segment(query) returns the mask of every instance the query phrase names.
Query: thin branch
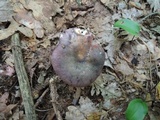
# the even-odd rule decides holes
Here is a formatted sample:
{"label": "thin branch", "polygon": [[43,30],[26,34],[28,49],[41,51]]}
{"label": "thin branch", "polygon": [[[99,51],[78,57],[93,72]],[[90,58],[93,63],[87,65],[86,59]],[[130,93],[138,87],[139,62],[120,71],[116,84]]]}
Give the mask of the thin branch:
{"label": "thin branch", "polygon": [[23,59],[20,42],[19,35],[18,33],[17,33],[13,35],[11,39],[12,43],[12,50],[14,58],[15,68],[18,79],[19,84],[20,88],[23,101],[24,109],[25,109],[26,119],[29,120],[36,120],[36,116],[33,100],[31,90],[29,83],[29,81],[24,65]]}
{"label": "thin branch", "polygon": [[44,97],[49,90],[49,88],[47,88],[38,99],[36,103],[35,104],[35,109],[37,107]]}
{"label": "thin branch", "polygon": [[58,96],[56,86],[55,81],[56,80],[52,79],[49,81],[50,89],[50,94],[52,101],[52,105],[57,118],[57,120],[63,120],[59,110],[57,108],[57,104],[55,103],[59,103],[57,101]]}

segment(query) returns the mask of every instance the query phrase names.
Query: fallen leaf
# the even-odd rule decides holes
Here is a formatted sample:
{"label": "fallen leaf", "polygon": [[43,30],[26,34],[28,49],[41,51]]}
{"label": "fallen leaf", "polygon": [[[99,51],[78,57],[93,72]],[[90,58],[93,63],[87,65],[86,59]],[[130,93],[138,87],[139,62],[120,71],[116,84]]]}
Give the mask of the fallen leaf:
{"label": "fallen leaf", "polygon": [[142,11],[135,8],[130,8],[132,9],[124,9],[122,13],[122,17],[127,19],[128,18],[132,20],[133,20],[137,17],[141,16],[143,13]]}
{"label": "fallen leaf", "polygon": [[[70,111],[66,112],[66,116],[65,119],[68,120],[90,120],[90,118],[91,118],[95,115],[96,117],[100,117],[101,115],[96,107],[92,101],[87,97],[86,98],[80,97],[79,104],[81,105],[76,107],[74,106],[69,106],[68,109]],[[96,118],[95,120],[97,120]]]}
{"label": "fallen leaf", "polygon": [[160,26],[156,26],[156,27],[150,29],[158,33],[159,35],[160,33]]}
{"label": "fallen leaf", "polygon": [[102,113],[98,112],[94,112],[92,113],[87,116],[87,120],[100,120]]}
{"label": "fallen leaf", "polygon": [[[42,24],[38,21],[34,19],[31,13],[32,12],[29,12],[23,8],[20,8],[14,11],[18,12],[17,13],[14,17],[15,20],[19,23],[24,25],[29,28],[34,30],[34,32],[38,38],[42,38],[44,35],[44,31],[42,27]],[[20,30],[22,30],[21,28]],[[24,31],[23,33],[25,33]],[[29,36],[31,36],[30,34]]]}
{"label": "fallen leaf", "polygon": [[29,37],[29,38],[33,36],[33,31],[30,29],[26,27],[22,26],[20,26],[17,30],[19,31],[27,37]]}
{"label": "fallen leaf", "polygon": [[25,7],[26,8],[30,10],[32,10],[34,18],[42,24],[43,28],[45,28],[47,33],[49,33],[47,32],[51,33],[55,31],[55,26],[53,22],[51,17],[57,15],[55,14],[60,13],[61,15],[62,10],[61,10],[59,5],[54,1],[51,0],[47,1],[41,0],[37,0],[31,1],[33,0],[28,0],[28,3],[26,4],[25,0],[20,0],[20,1]]}
{"label": "fallen leaf", "polygon": [[5,58],[5,63],[10,66],[13,67],[14,66],[14,62],[13,55],[10,51],[5,51],[4,60]]}
{"label": "fallen leaf", "polygon": [[159,100],[160,100],[160,82],[159,82],[156,87],[156,99]]}
{"label": "fallen leaf", "polygon": [[87,97],[86,98],[80,97],[79,101],[80,107],[80,111],[84,113],[86,116],[90,114],[91,113],[98,111],[98,110],[92,101]]}
{"label": "fallen leaf", "polygon": [[116,3],[118,3],[113,0],[100,0],[103,4],[111,9],[113,9],[113,8],[115,4]]}
{"label": "fallen leaf", "polygon": [[10,21],[11,23],[7,29],[4,29],[0,30],[0,40],[3,40],[7,38],[13,34],[16,33],[14,32],[18,30],[17,29],[19,26],[19,24],[15,21],[13,19]]}
{"label": "fallen leaf", "polygon": [[43,42],[44,43],[39,44],[42,46],[45,48],[46,48],[51,45],[51,43],[49,39],[45,39]]}
{"label": "fallen leaf", "polygon": [[42,24],[38,21],[35,20],[34,22],[35,26],[33,30],[34,30],[34,32],[38,38],[42,38],[44,35],[44,29],[42,28]]}
{"label": "fallen leaf", "polygon": [[68,109],[70,111],[66,112],[66,116],[65,119],[68,120],[86,120],[84,114],[83,116],[83,112],[82,114],[81,112],[77,107],[73,106],[69,106]]}
{"label": "fallen leaf", "polygon": [[0,113],[6,109],[7,105],[4,103],[0,103]]}
{"label": "fallen leaf", "polygon": [[114,54],[115,56],[116,51],[120,49],[121,45],[125,42],[123,41],[117,40],[117,39],[113,37],[113,40],[109,41],[109,44],[106,48],[105,46],[105,50],[107,50],[106,58],[107,58],[104,65],[109,67],[113,68],[112,64],[115,63]]}
{"label": "fallen leaf", "polygon": [[104,106],[109,109],[112,105],[110,101],[110,99],[115,98],[117,98],[121,96],[122,94],[120,89],[115,81],[115,77],[111,75],[101,74],[92,85],[91,93],[92,97],[94,94],[98,95],[102,95],[104,100],[104,102],[103,106]]}
{"label": "fallen leaf", "polygon": [[152,6],[150,7],[154,9],[154,13],[155,11],[160,9],[160,0],[147,0],[147,2]]}
{"label": "fallen leaf", "polygon": [[122,19],[118,20],[118,21],[114,23],[114,27],[122,28],[123,29],[129,33],[133,35],[137,35],[136,36],[139,34],[140,30],[140,24],[137,23],[137,22],[127,19]]}
{"label": "fallen leaf", "polygon": [[8,65],[3,65],[1,66],[0,67],[0,75],[5,76],[12,76],[15,72],[14,67],[12,67]]}
{"label": "fallen leaf", "polygon": [[66,19],[63,17],[56,17],[55,19],[56,27],[58,30],[61,29],[66,22]]}
{"label": "fallen leaf", "polygon": [[5,113],[6,113],[6,114],[10,112],[11,110],[17,106],[17,104],[10,104],[8,105],[7,105],[6,109],[2,112]]}
{"label": "fallen leaf", "polygon": [[141,99],[134,99],[131,101],[130,102],[125,113],[125,116],[127,120],[144,120],[144,118],[148,112],[148,107],[146,103],[146,102]]}
{"label": "fallen leaf", "polygon": [[7,93],[6,91],[0,98],[0,112],[3,112],[7,107],[7,105],[6,105],[9,95],[8,91]]}
{"label": "fallen leaf", "polygon": [[152,54],[154,60],[156,60],[160,58],[160,49],[156,44],[158,43],[154,40],[151,40],[147,42],[147,46],[149,50]]}
{"label": "fallen leaf", "polygon": [[12,17],[14,13],[13,11],[13,7],[11,6],[11,2],[8,0],[0,0],[0,22],[1,22],[11,21],[12,19]]}
{"label": "fallen leaf", "polygon": [[0,97],[0,103],[7,103],[7,100],[9,96],[9,94],[10,93],[6,92]]}
{"label": "fallen leaf", "polygon": [[120,63],[115,66],[115,69],[120,72],[124,75],[129,75],[134,74],[134,72],[132,68],[130,68],[130,67],[126,61],[122,60],[121,59]]}

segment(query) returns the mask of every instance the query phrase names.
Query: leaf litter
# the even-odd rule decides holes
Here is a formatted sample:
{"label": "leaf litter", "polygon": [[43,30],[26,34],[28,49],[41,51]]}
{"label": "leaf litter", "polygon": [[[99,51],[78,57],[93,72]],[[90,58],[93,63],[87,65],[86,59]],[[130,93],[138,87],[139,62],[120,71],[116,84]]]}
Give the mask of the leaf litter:
{"label": "leaf litter", "polygon": [[[149,105],[149,114],[146,119],[153,118],[157,118],[160,116],[160,112],[155,113],[153,109],[159,110],[158,106],[160,97],[159,82],[160,75],[159,68],[160,50],[159,46],[160,42],[159,31],[159,26],[160,14],[158,13],[160,9],[159,5],[160,1],[158,0],[147,0],[147,2],[138,0],[133,1],[128,3],[122,0],[115,1],[107,0],[95,1],[97,0],[74,0],[66,1],[62,0],[58,1],[28,0],[1,0],[0,15],[0,41],[1,45],[0,62],[0,115],[2,119],[25,119],[25,113],[22,107],[21,96],[17,89],[17,81],[16,74],[14,70],[14,63],[11,51],[11,47],[10,40],[10,36],[17,32],[21,33],[21,41],[23,52],[23,56],[28,75],[30,79],[30,84],[33,91],[37,91],[35,101],[40,101],[36,107],[36,111],[38,115],[38,119],[53,119],[55,116],[52,111],[51,103],[51,99],[45,91],[48,86],[48,81],[52,76],[56,81],[58,97],[58,108],[64,118],[68,120],[106,120],[110,119],[115,120],[124,120],[124,115],[128,102],[135,98],[148,99],[146,95],[151,95],[149,100],[153,103]],[[86,29],[90,31],[94,34],[94,39],[104,48],[106,58],[103,70],[101,74],[93,84],[87,87],[81,89],[82,91],[77,105],[72,105],[73,97],[76,91],[61,81],[60,77],[57,77],[51,68],[49,58],[50,53],[54,48],[58,42],[59,33],[64,30],[71,27],[77,27]],[[114,28],[113,25],[116,21],[122,19],[122,18],[129,19],[140,23],[141,29],[139,36],[130,35],[126,32],[120,29]],[[44,74],[42,82],[39,82],[42,72]],[[41,115],[42,111],[45,112],[46,116]]]}

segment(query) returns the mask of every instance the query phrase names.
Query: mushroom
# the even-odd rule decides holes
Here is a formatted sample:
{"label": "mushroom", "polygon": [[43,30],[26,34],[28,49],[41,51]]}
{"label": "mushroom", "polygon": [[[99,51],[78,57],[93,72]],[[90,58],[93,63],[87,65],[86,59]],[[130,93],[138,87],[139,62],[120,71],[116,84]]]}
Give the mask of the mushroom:
{"label": "mushroom", "polygon": [[66,83],[72,86],[79,87],[84,87],[89,85],[96,80],[96,79],[100,74],[102,70],[104,64],[105,58],[105,53],[103,49],[99,44],[92,40],[94,39],[93,34],[85,30],[77,28],[70,28],[61,33],[59,43],[53,51],[50,58],[51,58],[51,62],[54,69],[57,75]]}

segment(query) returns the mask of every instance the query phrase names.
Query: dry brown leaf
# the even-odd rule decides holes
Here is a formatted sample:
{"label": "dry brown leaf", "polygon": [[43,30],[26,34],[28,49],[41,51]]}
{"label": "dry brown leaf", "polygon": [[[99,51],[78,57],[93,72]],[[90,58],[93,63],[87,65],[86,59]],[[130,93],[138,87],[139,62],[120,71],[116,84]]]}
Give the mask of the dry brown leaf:
{"label": "dry brown leaf", "polygon": [[[76,17],[75,13],[74,16],[70,13],[72,12],[71,9],[70,5],[71,3],[70,4],[69,2],[64,5],[65,16],[64,16],[66,20],[71,21]],[[73,2],[72,0],[72,5],[75,1]]]}
{"label": "dry brown leaf", "polygon": [[115,0],[100,0],[103,4],[111,9],[113,9],[113,7],[117,4],[117,0],[115,3]]}
{"label": "dry brown leaf", "polygon": [[134,7],[140,10],[143,10],[143,5],[142,5],[138,2],[134,1],[136,2],[131,1],[130,0],[128,4],[132,7]]}
{"label": "dry brown leaf", "polygon": [[97,95],[102,95],[104,100],[103,106],[109,109],[113,106],[110,100],[113,98],[117,98],[121,96],[122,94],[122,93],[115,80],[116,79],[115,76],[114,76],[107,74],[101,74],[92,85],[91,93],[92,97],[94,94]]}
{"label": "dry brown leaf", "polygon": [[28,27],[29,28],[33,29],[34,27],[35,29],[35,24],[34,23],[35,19],[31,16],[31,13],[26,10],[24,8],[22,9],[17,10],[17,13],[14,17],[15,20],[21,24],[22,24]]}
{"label": "dry brown leaf", "polygon": [[35,59],[31,58],[33,59],[29,59],[26,64],[26,67],[29,74],[30,79],[32,80],[33,76],[35,73],[36,68],[35,65],[37,64],[38,60],[34,58]]}
{"label": "dry brown leaf", "polygon": [[59,31],[60,30],[66,22],[66,19],[63,17],[58,17],[55,19],[56,27]]}
{"label": "dry brown leaf", "polygon": [[0,103],[0,113],[6,109],[7,105],[4,103]]}
{"label": "dry brown leaf", "polygon": [[147,101],[147,104],[150,108],[152,105],[152,101],[151,94],[149,93],[147,93],[145,101]]}
{"label": "dry brown leaf", "polygon": [[56,1],[59,5],[60,7],[64,6],[65,2],[65,0],[56,0]]}
{"label": "dry brown leaf", "polygon": [[153,55],[153,59],[156,60],[160,58],[160,48],[155,45],[157,44],[155,40],[151,40],[147,42],[147,46],[149,50],[152,54]]}
{"label": "dry brown leaf", "polygon": [[133,20],[137,17],[141,16],[143,12],[142,11],[135,8],[130,8],[132,9],[124,9],[122,13],[122,17],[124,18],[128,18],[132,20]]}
{"label": "dry brown leaf", "polygon": [[43,18],[47,19],[45,18],[49,18],[56,15],[57,13],[61,13],[62,10],[61,10],[59,5],[54,1],[50,0],[46,1],[42,0],[37,0],[31,1],[33,0],[28,0],[28,3],[25,2],[25,0],[20,0],[20,1],[27,9],[31,9],[33,12],[34,17],[38,20],[42,20]]}
{"label": "dry brown leaf", "polygon": [[27,38],[29,39],[25,39],[23,42],[24,47],[26,45],[28,49],[29,47],[30,51],[35,51],[36,50],[38,45],[40,41],[35,38]]}
{"label": "dry brown leaf", "polygon": [[[139,82],[144,82],[148,79],[150,78],[146,75],[144,74],[135,73],[134,76],[134,77],[138,78],[135,80]],[[143,72],[142,71],[142,73],[143,73]]]}
{"label": "dry brown leaf", "polygon": [[[17,104],[11,104],[7,106],[6,104],[5,109],[2,110],[4,111],[0,111],[0,119],[5,120],[4,119],[5,119],[5,116],[9,116],[12,112],[11,110],[17,106]],[[0,106],[1,107],[1,103]],[[0,108],[0,109],[1,109],[2,108]],[[2,118],[3,118],[3,119],[2,119]]]}
{"label": "dry brown leaf", "polygon": [[27,37],[32,37],[33,35],[33,31],[30,29],[26,27],[22,26],[20,26],[17,30],[19,31]]}
{"label": "dry brown leaf", "polygon": [[147,2],[152,6],[150,7],[154,9],[154,11],[159,10],[160,12],[160,0],[147,0]]}
{"label": "dry brown leaf", "polygon": [[6,64],[12,67],[14,66],[14,62],[13,55],[10,51],[5,51],[4,57],[5,61]]}
{"label": "dry brown leaf", "polygon": [[3,65],[1,66],[0,67],[0,75],[5,76],[12,76],[13,75],[15,71],[14,68],[8,65]]}
{"label": "dry brown leaf", "polygon": [[[32,14],[23,8],[21,8],[14,11],[18,12],[17,13],[14,17],[15,20],[19,23],[24,25],[29,28],[34,30],[34,32],[38,38],[42,38],[44,35],[44,31],[42,27],[41,23],[33,18]],[[32,34],[30,30],[27,34],[27,31],[25,33],[24,30],[21,29],[23,28],[19,29],[25,34],[26,34],[28,35],[26,36],[31,36]],[[29,35],[28,34],[29,32]]]}
{"label": "dry brown leaf", "polygon": [[35,20],[34,23],[35,26],[33,30],[34,30],[34,32],[38,38],[42,38],[44,35],[44,29],[42,28],[42,24],[38,21]]}
{"label": "dry brown leaf", "polygon": [[150,29],[154,31],[157,32],[157,34],[160,34],[160,25],[157,26],[153,28]]}
{"label": "dry brown leaf", "polygon": [[42,0],[28,0],[28,3],[25,2],[25,0],[20,0],[20,1],[25,7],[25,8],[29,9],[33,11],[33,15],[37,21],[41,22],[42,26],[45,28],[47,33],[49,32],[50,33],[55,31],[55,26],[53,22],[52,21],[51,17],[56,15],[58,13],[62,14],[61,13],[62,10],[61,10],[59,5],[54,1],[50,0],[46,1]]}
{"label": "dry brown leaf", "polygon": [[149,119],[152,120],[160,120],[160,116],[158,115],[159,116],[154,115],[154,112],[149,110],[148,113]]}
{"label": "dry brown leaf", "polygon": [[3,112],[3,113],[7,113],[6,114],[10,112],[11,110],[17,106],[17,104],[9,104]]}
{"label": "dry brown leaf", "polygon": [[6,92],[0,97],[0,103],[7,103],[7,100],[9,96],[9,94],[10,93]]}
{"label": "dry brown leaf", "polygon": [[6,29],[4,29],[0,30],[0,40],[3,40],[7,38],[13,34],[16,33],[14,32],[18,30],[16,29],[20,26],[19,25],[16,21],[15,22],[12,18],[10,26]]}
{"label": "dry brown leaf", "polygon": [[12,21],[10,20],[12,20],[13,12],[14,14],[13,9],[11,5],[11,2],[8,0],[0,0],[0,22]]}
{"label": "dry brown leaf", "polygon": [[[91,118],[97,113],[98,115],[99,111],[98,110],[92,101],[87,97],[86,98],[80,97],[79,104],[81,105],[76,107],[74,106],[69,106],[68,109],[70,111],[66,112],[66,118],[64,119],[69,120],[90,120],[90,118]],[[100,117],[99,115],[98,117]],[[86,119],[87,118],[89,119]]]}
{"label": "dry brown leaf", "polygon": [[44,43],[39,44],[42,46],[45,48],[46,48],[51,45],[51,43],[49,39],[45,39],[43,42]]}
{"label": "dry brown leaf", "polygon": [[70,111],[66,112],[66,115],[65,119],[68,120],[86,120],[85,116],[84,116],[82,112],[81,114],[81,112],[77,107],[73,106],[69,106],[68,109]]}
{"label": "dry brown leaf", "polygon": [[80,111],[84,113],[86,116],[93,112],[99,111],[98,110],[93,102],[87,97],[86,98],[80,97],[79,101],[80,107]]}
{"label": "dry brown leaf", "polygon": [[109,44],[106,48],[105,46],[105,50],[107,50],[107,55],[106,55],[108,59],[107,58],[105,62],[105,66],[107,66],[113,68],[112,65],[112,64],[116,62],[115,61],[114,57],[116,52],[119,51],[119,50],[121,46],[124,42],[123,40],[121,41],[122,40],[117,40],[116,37],[115,39],[113,35],[112,38],[114,40],[109,41]]}
{"label": "dry brown leaf", "polygon": [[118,63],[115,67],[116,70],[120,72],[124,75],[129,75],[134,74],[134,72],[132,68],[130,68],[127,62],[123,60],[121,60],[119,65]]}
{"label": "dry brown leaf", "polygon": [[156,99],[159,100],[160,100],[160,82],[159,82],[156,87]]}
{"label": "dry brown leaf", "polygon": [[53,120],[53,119],[55,115],[53,108],[51,111],[50,109],[47,113],[47,120]]}
{"label": "dry brown leaf", "polygon": [[91,113],[91,114],[87,116],[87,120],[100,120],[102,113],[98,112],[95,112]]}
{"label": "dry brown leaf", "polygon": [[6,92],[0,97],[0,112],[4,111],[7,107],[6,102],[7,104],[7,100],[9,96],[9,94],[10,93]]}

